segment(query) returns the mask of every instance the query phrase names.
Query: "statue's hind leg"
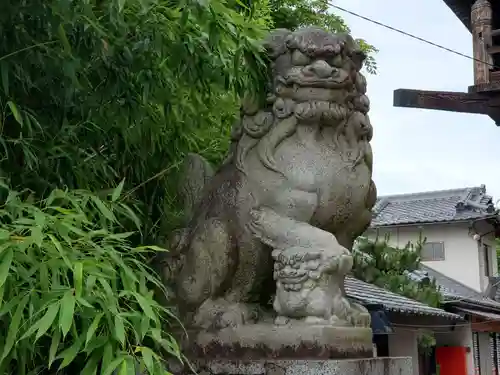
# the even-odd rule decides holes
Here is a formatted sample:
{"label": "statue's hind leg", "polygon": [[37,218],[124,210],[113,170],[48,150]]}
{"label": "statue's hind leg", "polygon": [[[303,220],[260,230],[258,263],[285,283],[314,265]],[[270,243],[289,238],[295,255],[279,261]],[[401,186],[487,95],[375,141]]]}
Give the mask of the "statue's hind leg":
{"label": "statue's hind leg", "polygon": [[178,297],[188,312],[198,308],[212,296],[219,294],[224,283],[227,279],[234,269],[236,259],[227,226],[225,222],[217,218],[212,218],[207,220],[201,225],[196,230],[192,235],[188,248],[183,253],[181,262],[182,266],[175,281]]}

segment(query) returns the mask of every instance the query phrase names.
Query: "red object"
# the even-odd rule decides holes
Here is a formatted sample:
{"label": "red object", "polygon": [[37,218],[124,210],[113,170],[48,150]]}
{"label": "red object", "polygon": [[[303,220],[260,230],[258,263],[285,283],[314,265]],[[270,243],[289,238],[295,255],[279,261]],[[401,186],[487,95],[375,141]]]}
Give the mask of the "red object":
{"label": "red object", "polygon": [[467,375],[467,361],[466,357],[467,353],[467,347],[458,347],[440,347],[436,348],[436,362],[439,367],[439,375]]}

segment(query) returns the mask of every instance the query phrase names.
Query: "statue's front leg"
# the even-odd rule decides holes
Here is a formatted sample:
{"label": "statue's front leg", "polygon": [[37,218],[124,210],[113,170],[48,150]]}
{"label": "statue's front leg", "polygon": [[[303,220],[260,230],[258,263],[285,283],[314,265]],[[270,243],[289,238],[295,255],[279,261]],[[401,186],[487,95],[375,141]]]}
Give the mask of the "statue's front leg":
{"label": "statue's front leg", "polygon": [[286,318],[298,319],[310,323],[318,322],[328,323],[336,320],[335,315],[339,313],[338,320],[346,321],[344,312],[346,305],[338,306],[339,301],[346,301],[342,293],[342,285],[345,274],[352,268],[352,258],[348,250],[341,246],[333,235],[309,224],[277,213],[269,208],[260,208],[252,212],[252,220],[249,226],[252,233],[264,243],[272,247],[275,260],[275,277],[277,281],[277,293],[274,307],[278,315],[278,321],[282,321]]}

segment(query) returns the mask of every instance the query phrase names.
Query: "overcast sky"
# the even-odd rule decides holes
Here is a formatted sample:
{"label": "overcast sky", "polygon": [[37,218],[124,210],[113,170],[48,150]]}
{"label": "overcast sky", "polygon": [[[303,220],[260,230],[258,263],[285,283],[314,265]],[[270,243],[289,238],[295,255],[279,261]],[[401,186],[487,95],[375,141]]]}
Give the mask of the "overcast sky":
{"label": "overcast sky", "polygon": [[[469,60],[337,10],[331,9],[346,20],[352,31],[353,36],[363,38],[381,50],[376,56],[379,69],[377,76],[368,76],[368,92],[371,102],[370,116],[374,131],[373,147],[374,151],[374,179],[380,195],[477,186],[485,184],[488,192],[496,200],[500,199],[500,138],[500,130],[488,116],[393,107],[393,90],[401,88],[454,91],[467,91],[467,87],[473,84],[473,61]],[[470,33],[441,0],[402,1],[398,0],[333,0],[332,3],[367,17],[471,56],[472,48]]]}

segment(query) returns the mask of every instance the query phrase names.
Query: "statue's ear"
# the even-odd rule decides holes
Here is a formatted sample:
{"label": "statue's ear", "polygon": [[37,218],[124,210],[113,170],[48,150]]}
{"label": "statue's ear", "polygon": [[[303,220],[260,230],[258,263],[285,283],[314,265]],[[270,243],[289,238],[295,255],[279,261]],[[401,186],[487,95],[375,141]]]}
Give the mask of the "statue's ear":
{"label": "statue's ear", "polygon": [[360,71],[367,57],[367,54],[362,50],[360,45],[361,39],[357,40],[356,40],[349,35],[347,35],[346,38],[346,45],[350,50],[350,55],[356,70]]}
{"label": "statue's ear", "polygon": [[279,56],[283,54],[287,51],[287,40],[291,33],[288,29],[277,29],[270,32],[268,36],[264,41],[264,47],[268,55],[272,60]]}
{"label": "statue's ear", "polygon": [[356,70],[359,71],[360,71],[363,65],[363,64],[367,57],[366,53],[365,53],[361,50],[354,50],[351,55],[351,59]]}

